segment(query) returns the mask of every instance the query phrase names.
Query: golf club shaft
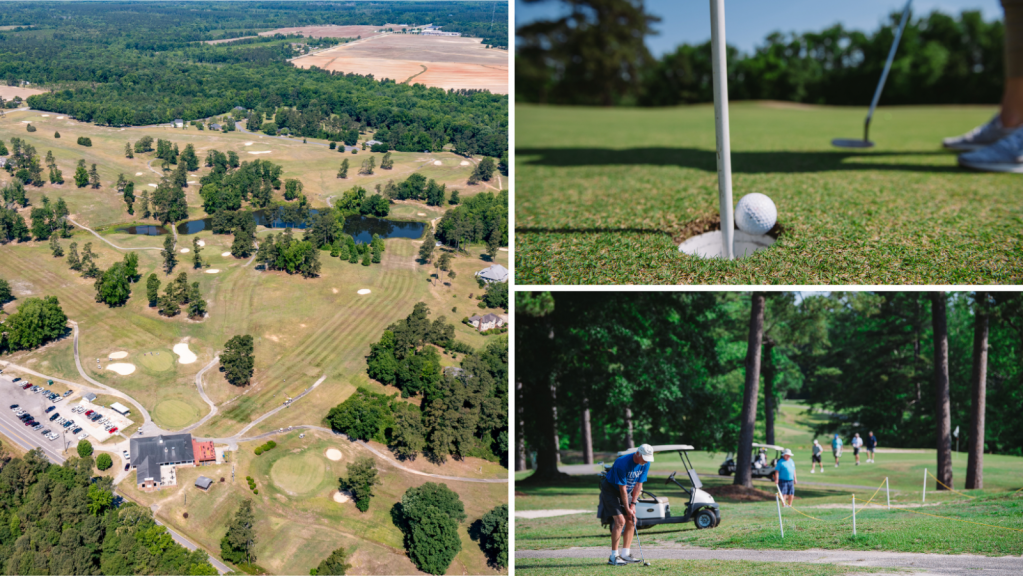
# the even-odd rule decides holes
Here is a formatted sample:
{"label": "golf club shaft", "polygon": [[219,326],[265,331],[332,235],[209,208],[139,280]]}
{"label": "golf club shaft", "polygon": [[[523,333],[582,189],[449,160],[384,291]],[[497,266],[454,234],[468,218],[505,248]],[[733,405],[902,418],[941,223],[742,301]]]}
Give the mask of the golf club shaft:
{"label": "golf club shaft", "polygon": [[733,244],[734,228],[734,212],[732,197],[727,80],[727,51],[725,35],[725,23],[724,0],[710,0],[713,83],[719,193],[719,200],[722,240],[724,249],[722,255],[730,260],[734,258]]}
{"label": "golf club shaft", "polygon": [[912,2],[912,0],[907,0],[901,19],[899,27],[896,32],[885,66],[871,103],[865,122],[864,141],[869,141],[869,127],[872,117],[880,98],[904,29],[908,20]]}

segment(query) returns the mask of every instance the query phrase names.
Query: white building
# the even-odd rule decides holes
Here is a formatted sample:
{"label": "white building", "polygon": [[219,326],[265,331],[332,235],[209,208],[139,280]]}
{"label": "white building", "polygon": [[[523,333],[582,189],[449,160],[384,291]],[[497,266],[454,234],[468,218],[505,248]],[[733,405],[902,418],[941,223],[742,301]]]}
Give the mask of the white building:
{"label": "white building", "polygon": [[487,268],[477,272],[475,276],[487,283],[498,282],[508,282],[509,271],[503,266],[499,264],[495,264]]}
{"label": "white building", "polygon": [[110,405],[110,408],[122,415],[127,417],[130,413],[130,410],[128,408],[117,402],[115,402]]}

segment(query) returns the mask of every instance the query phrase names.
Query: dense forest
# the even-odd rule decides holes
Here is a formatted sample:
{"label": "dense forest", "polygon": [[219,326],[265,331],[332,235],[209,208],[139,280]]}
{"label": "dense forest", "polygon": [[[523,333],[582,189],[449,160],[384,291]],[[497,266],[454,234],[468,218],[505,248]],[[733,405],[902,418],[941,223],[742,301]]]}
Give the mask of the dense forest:
{"label": "dense forest", "polygon": [[1023,296],[1019,293],[834,292],[822,294],[792,293],[517,293],[517,353],[530,362],[518,362],[520,419],[531,424],[522,428],[526,448],[540,452],[557,437],[560,449],[579,449],[584,445],[583,430],[588,422],[594,450],[619,451],[634,438],[654,444],[684,441],[704,451],[735,451],[738,444],[751,330],[751,301],[761,299],[762,342],[754,439],[774,443],[774,416],[782,399],[802,399],[809,410],[822,416],[815,430],[821,436],[837,432],[844,437],[873,430],[890,447],[933,447],[939,420],[934,407],[941,391],[936,387],[936,334],[947,331],[949,420],[951,427],[962,426],[964,447],[970,443],[978,331],[983,324],[989,354],[986,363],[986,420],[981,443],[987,453],[1023,455],[1023,426],[1016,410],[1023,402]]}
{"label": "dense forest", "polygon": [[51,464],[40,451],[31,451],[22,458],[12,458],[0,447],[0,565],[4,574],[158,574],[217,575],[203,550],[191,552],[174,542],[166,528],[155,524],[151,510],[124,501],[114,495],[111,477],[92,478],[93,457],[71,458],[62,465]]}
{"label": "dense forest", "polygon": [[[630,0],[572,1],[570,15],[558,20],[539,20],[517,29],[516,92],[517,101],[558,104],[666,106],[713,101],[710,41],[696,46],[685,44],[657,59],[650,54],[643,41],[659,19]],[[728,47],[728,84],[730,100],[767,99],[834,105],[865,105],[869,103],[887,57],[901,14],[893,13],[886,24],[869,33],[847,29],[839,23],[819,32],[773,32],[751,53],[743,53],[733,47]],[[980,11],[964,11],[955,16],[933,11],[909,19],[881,100],[881,105],[994,103],[1000,100],[1003,81],[1003,22],[983,20]]]}
{"label": "dense forest", "polygon": [[[403,397],[419,399],[419,406],[361,388],[344,402],[330,410],[326,419],[334,429],[360,439],[374,439],[388,445],[399,459],[415,459],[421,452],[434,460],[442,461],[449,455],[459,458],[469,456],[504,462],[508,446],[508,344],[506,338],[499,338],[478,351],[454,340],[454,327],[442,316],[431,321],[426,304],[418,303],[410,315],[388,327],[379,342],[372,344],[367,361],[367,374],[382,383],[398,387]],[[439,348],[464,354],[458,368],[441,369]]]}
{"label": "dense forest", "polygon": [[[477,90],[447,91],[359,76],[300,69],[288,64],[293,38],[278,37],[215,45],[201,44],[203,40],[246,35],[279,27],[312,24],[357,24],[414,23],[424,19],[446,24],[449,29],[481,30],[490,25],[493,8],[500,3],[395,3],[385,4],[315,4],[263,3],[199,4],[65,3],[12,6],[0,16],[0,25],[33,25],[0,32],[0,77],[11,86],[26,82],[48,88],[50,92],[27,99],[32,108],[70,115],[78,120],[113,126],[159,124],[179,118],[189,121],[227,113],[238,107],[253,110],[261,120],[284,111],[290,133],[297,136],[341,139],[343,132],[368,129],[382,131],[394,150],[439,150],[450,142],[465,153],[500,157],[507,149],[508,97]],[[501,3],[493,29],[507,29],[507,6]]]}

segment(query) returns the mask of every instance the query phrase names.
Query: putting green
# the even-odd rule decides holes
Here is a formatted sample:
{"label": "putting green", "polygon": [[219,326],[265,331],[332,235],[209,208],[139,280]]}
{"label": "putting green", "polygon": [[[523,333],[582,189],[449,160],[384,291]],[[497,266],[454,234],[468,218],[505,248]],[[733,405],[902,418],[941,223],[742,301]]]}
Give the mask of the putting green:
{"label": "putting green", "polygon": [[279,459],[273,466],[271,470],[271,478],[278,487],[292,494],[304,494],[317,488],[326,476],[326,464],[320,455],[306,451],[299,454],[292,454]]}
{"label": "putting green", "polygon": [[174,365],[174,361],[177,357],[168,349],[159,349],[161,350],[150,351],[138,354],[135,359],[140,364],[149,370],[160,372],[170,370]]}
{"label": "putting green", "polygon": [[168,399],[160,402],[155,406],[152,415],[154,422],[160,426],[173,429],[182,428],[196,421],[200,418],[200,413],[196,408],[180,400],[174,399]]}

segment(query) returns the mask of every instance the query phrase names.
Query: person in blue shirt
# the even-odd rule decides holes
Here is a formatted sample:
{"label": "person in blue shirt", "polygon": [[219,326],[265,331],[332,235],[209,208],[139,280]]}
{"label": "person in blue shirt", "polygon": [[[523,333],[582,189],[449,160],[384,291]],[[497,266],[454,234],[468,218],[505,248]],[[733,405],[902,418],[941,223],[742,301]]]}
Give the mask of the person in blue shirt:
{"label": "person in blue shirt", "polygon": [[783,504],[787,507],[791,507],[794,499],[794,485],[796,482],[796,467],[792,458],[793,454],[790,449],[786,449],[783,454],[782,459],[777,462],[776,469],[775,481],[782,496]]}
{"label": "person in blue shirt", "polygon": [[[653,448],[647,444],[642,444],[635,451],[617,458],[601,482],[600,501],[603,517],[611,517],[612,529],[612,549],[608,564],[619,565],[640,562],[631,556],[630,546],[635,530],[636,519],[635,506],[642,492],[642,485],[647,479],[650,463],[654,461]],[[619,539],[624,539],[622,552],[619,552]]]}
{"label": "person in blue shirt", "polygon": [[838,468],[839,466],[839,460],[842,454],[843,441],[842,441],[837,433],[835,433],[832,442],[833,455],[835,460],[835,467]]}

